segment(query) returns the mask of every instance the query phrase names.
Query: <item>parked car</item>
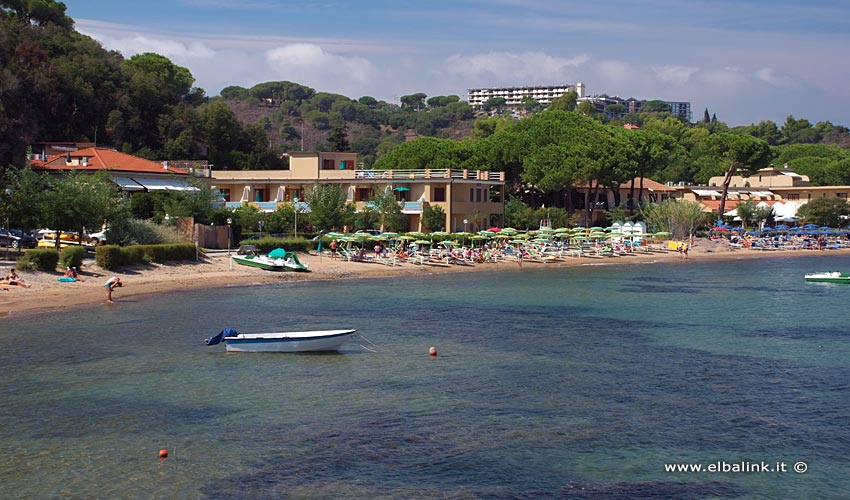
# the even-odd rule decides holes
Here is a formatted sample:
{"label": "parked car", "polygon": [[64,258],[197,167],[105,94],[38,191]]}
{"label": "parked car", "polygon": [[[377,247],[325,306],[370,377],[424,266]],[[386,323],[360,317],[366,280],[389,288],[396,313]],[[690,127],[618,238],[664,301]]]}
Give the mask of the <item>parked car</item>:
{"label": "parked car", "polygon": [[25,248],[35,248],[37,244],[36,238],[31,234],[18,229],[12,229],[8,230],[4,228],[0,228],[0,246],[5,247],[9,247],[14,249]]}
{"label": "parked car", "polygon": [[103,230],[95,233],[91,233],[87,235],[87,238],[90,243],[95,246],[106,242],[108,237],[109,227]]}

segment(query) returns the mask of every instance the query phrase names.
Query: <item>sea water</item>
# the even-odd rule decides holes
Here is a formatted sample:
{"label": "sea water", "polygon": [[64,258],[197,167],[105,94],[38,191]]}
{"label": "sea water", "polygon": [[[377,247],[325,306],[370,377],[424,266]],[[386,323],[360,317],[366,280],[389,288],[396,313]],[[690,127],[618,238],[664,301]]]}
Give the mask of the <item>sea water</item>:
{"label": "sea water", "polygon": [[[843,498],[850,489],[850,335],[847,328],[850,285],[804,283],[804,273],[849,268],[847,257],[824,257],[566,267],[530,263],[511,271],[231,287],[137,297],[116,296],[117,304],[6,319],[0,327],[0,395],[0,498],[513,498]],[[356,328],[359,334],[337,354],[232,354],[202,342],[227,326],[245,332]],[[703,467],[703,472],[671,471],[671,467]]]}

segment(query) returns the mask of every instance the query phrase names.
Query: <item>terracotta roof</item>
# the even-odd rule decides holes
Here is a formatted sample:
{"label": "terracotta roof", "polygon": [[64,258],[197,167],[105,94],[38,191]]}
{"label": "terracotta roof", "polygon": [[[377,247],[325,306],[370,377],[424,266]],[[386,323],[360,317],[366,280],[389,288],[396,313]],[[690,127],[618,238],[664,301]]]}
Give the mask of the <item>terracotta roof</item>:
{"label": "terracotta roof", "polygon": [[[117,172],[157,174],[171,174],[181,176],[189,175],[187,170],[175,167],[170,167],[166,169],[163,163],[140,158],[111,149],[99,147],[91,147],[47,157],[44,161],[35,159],[31,161],[32,168],[36,170],[59,171],[68,171],[76,169],[78,171],[90,171],[107,170]],[[70,155],[72,165],[66,161]]]}

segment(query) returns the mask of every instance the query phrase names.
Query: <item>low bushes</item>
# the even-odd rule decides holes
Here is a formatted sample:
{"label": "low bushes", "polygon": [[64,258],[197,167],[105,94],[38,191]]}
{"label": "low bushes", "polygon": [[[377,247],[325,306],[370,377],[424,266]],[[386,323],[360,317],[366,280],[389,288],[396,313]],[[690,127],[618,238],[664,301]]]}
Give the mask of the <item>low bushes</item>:
{"label": "low bushes", "polygon": [[264,238],[253,240],[242,240],[239,245],[252,245],[261,253],[267,253],[276,248],[282,248],[288,251],[297,251],[306,252],[315,245],[303,238],[284,238],[264,237]]}
{"label": "low bushes", "polygon": [[172,261],[196,260],[196,248],[194,244],[184,244],[142,245],[133,245],[125,247],[120,247],[116,245],[106,245],[97,247],[95,255],[96,263],[102,268],[112,270],[129,265],[167,262]]}
{"label": "low bushes", "polygon": [[59,253],[54,249],[40,248],[42,249],[34,249],[26,250],[23,256],[17,259],[16,263],[17,269],[24,269],[37,270],[47,272],[51,272],[55,271],[60,257]]}
{"label": "low bushes", "polygon": [[86,255],[86,250],[83,246],[77,245],[67,246],[60,251],[59,256],[59,263],[62,268],[73,267],[80,267]]}

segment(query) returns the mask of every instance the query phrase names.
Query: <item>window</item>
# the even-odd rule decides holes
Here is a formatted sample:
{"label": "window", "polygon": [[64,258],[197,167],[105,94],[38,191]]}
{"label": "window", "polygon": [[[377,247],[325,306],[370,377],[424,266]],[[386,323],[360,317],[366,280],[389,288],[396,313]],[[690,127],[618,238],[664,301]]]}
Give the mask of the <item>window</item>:
{"label": "window", "polygon": [[480,203],[482,200],[482,191],[479,187],[477,190],[476,188],[476,199],[475,201]]}
{"label": "window", "polygon": [[334,170],[335,166],[335,161],[332,159],[322,159],[321,168],[323,170]]}
{"label": "window", "polygon": [[846,192],[842,192],[844,193],[837,193],[837,197],[846,200],[848,197],[848,193]]}
{"label": "window", "polygon": [[265,189],[255,189],[255,202],[261,202],[266,201],[265,196]]}
{"label": "window", "polygon": [[801,196],[797,193],[793,194],[788,194],[788,200],[797,200],[801,199],[798,197]]}
{"label": "window", "polygon": [[433,190],[433,202],[446,202],[446,187],[434,187]]}
{"label": "window", "polygon": [[360,187],[362,188],[358,188],[357,195],[357,201],[368,201],[371,197],[371,188],[364,188]]}
{"label": "window", "polygon": [[220,193],[221,199],[222,199],[227,202],[231,201],[231,193],[230,189],[220,189]]}
{"label": "window", "polygon": [[469,201],[472,202],[474,201],[474,188],[470,188],[469,193]]}

